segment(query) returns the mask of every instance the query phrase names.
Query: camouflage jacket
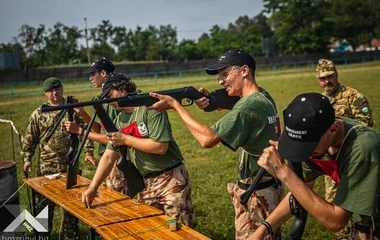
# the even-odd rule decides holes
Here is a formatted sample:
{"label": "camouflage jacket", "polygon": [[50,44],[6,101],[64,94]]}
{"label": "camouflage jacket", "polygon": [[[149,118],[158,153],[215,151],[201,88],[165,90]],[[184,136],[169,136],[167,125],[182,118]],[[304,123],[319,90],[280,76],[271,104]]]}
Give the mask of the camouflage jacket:
{"label": "camouflage jacket", "polygon": [[[44,142],[58,118],[60,111],[54,111],[43,113],[40,112],[40,106],[31,115],[26,130],[22,148],[20,153],[24,161],[31,161],[37,147],[39,147],[39,160],[42,162],[54,162],[66,165],[66,155],[69,149],[69,133],[65,127],[65,122],[68,121],[67,113],[48,142]],[[84,152],[88,155],[93,155],[94,146],[93,142],[88,140],[85,145]],[[84,121],[76,115],[76,121],[82,126],[84,126]],[[66,104],[66,98],[64,102]]]}
{"label": "camouflage jacket", "polygon": [[[373,124],[372,114],[370,109],[369,104],[364,95],[360,93],[355,89],[341,85],[334,94],[330,101],[332,105],[335,110],[335,114],[338,115],[347,117],[358,120],[361,124],[373,127],[372,126]],[[323,95],[327,96],[326,92],[322,92]]]}

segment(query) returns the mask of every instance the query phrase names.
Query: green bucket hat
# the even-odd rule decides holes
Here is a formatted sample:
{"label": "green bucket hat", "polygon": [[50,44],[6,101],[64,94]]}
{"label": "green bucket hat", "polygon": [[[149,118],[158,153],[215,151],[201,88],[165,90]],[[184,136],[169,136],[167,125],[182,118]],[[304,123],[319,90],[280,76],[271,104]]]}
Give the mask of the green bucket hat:
{"label": "green bucket hat", "polygon": [[53,77],[46,79],[44,82],[43,87],[43,91],[46,92],[54,88],[57,88],[62,86],[62,85],[59,79],[55,77]]}

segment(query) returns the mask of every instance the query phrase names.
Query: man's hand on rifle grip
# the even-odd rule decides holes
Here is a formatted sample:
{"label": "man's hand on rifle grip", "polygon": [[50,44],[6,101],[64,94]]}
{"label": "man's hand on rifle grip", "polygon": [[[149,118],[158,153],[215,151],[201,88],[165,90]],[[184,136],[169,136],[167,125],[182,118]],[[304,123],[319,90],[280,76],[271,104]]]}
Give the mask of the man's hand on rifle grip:
{"label": "man's hand on rifle grip", "polygon": [[[209,104],[209,98],[205,97],[203,97],[201,98],[196,100],[195,102],[197,106],[199,109],[203,109],[207,107]],[[209,94],[209,92],[205,89],[201,87],[201,88],[198,89],[198,92],[202,93],[203,95],[208,96]]]}
{"label": "man's hand on rifle grip", "polygon": [[74,117],[74,121],[70,122],[72,121],[66,121],[65,124],[66,129],[68,132],[80,135],[81,131],[81,129],[77,123],[76,122]]}
{"label": "man's hand on rifle grip", "polygon": [[279,148],[277,146],[278,142],[270,140],[269,142],[271,146],[268,147],[263,150],[263,154],[262,154],[257,162],[259,166],[264,168],[267,172],[273,176],[273,177],[280,178],[279,176],[280,170],[282,170],[285,165],[286,168],[286,165],[283,158],[279,155],[277,148]]}

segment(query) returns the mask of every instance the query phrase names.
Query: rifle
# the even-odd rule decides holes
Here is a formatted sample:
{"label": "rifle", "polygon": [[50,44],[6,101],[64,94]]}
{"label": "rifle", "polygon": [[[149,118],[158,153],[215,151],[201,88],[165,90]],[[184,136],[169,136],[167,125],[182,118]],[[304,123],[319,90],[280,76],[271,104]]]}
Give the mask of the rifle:
{"label": "rifle", "polygon": [[[141,105],[150,106],[159,100],[149,96],[149,93],[141,94],[131,93],[118,98],[100,99],[94,99],[88,102],[84,102],[72,103],[64,105],[54,106],[49,106],[43,105],[41,108],[41,112],[45,112],[59,110],[68,111],[66,110],[78,107],[90,106],[91,104],[95,109],[95,113],[87,129],[86,134],[83,139],[77,155],[73,159],[71,162],[76,162],[78,158],[84,143],[91,129],[93,121],[97,114],[108,132],[114,132],[118,131],[113,122],[105,111],[102,104],[113,102],[118,102],[120,107],[143,106]],[[140,173],[135,166],[130,160],[128,155],[129,153],[127,146],[122,146],[116,150],[120,150],[121,153],[116,165],[123,173],[127,183],[128,191],[127,196],[134,197],[139,192],[145,188],[144,181]],[[165,95],[170,95],[182,104],[183,99],[190,99],[189,105],[183,104],[185,106],[191,105],[194,100],[204,97],[203,93],[199,93],[194,87],[186,87],[175,89],[156,92]]]}
{"label": "rifle", "polygon": [[[66,156],[67,167],[66,184],[66,189],[69,189],[77,183],[77,171],[76,164],[75,157],[79,141],[78,136],[77,134],[69,133],[69,145],[70,147],[68,152]],[[72,108],[68,108],[67,111],[68,115],[68,119],[69,121],[73,121],[73,114],[74,112]],[[67,99],[67,103],[70,104],[74,103],[74,97],[72,96],[68,96]]]}
{"label": "rifle", "polygon": [[[292,228],[290,234],[284,239],[287,240],[301,240],[305,227],[307,219],[308,212],[304,209],[294,197],[293,195],[290,195],[289,200],[290,209],[293,216],[294,215],[295,216]],[[303,176],[302,163],[296,163],[289,161],[288,160],[288,165],[295,173],[301,180],[304,180]]]}
{"label": "rifle", "polygon": [[[116,164],[117,167],[122,171],[124,176],[126,180],[127,190],[128,190],[126,194],[132,198],[139,192],[145,188],[145,185],[143,177],[135,166],[130,159],[128,146],[121,146],[119,147],[115,147],[115,150],[120,151],[120,156]],[[107,113],[104,109],[102,104],[96,102],[93,106],[95,110],[94,119],[96,115],[98,115],[107,132],[116,132],[119,131]],[[88,134],[90,129],[90,125],[87,130],[86,134]]]}
{"label": "rifle", "polygon": [[225,89],[219,89],[211,92],[210,93],[207,97],[209,98],[209,106],[204,110],[207,112],[215,110],[219,108],[220,109],[227,109],[231,110],[235,104],[236,102],[240,100],[240,97],[236,97],[236,96],[233,97],[229,96]]}
{"label": "rifle", "polygon": [[[45,112],[66,109],[71,108],[75,108],[88,106],[96,104],[101,104],[114,102],[118,102],[119,107],[125,107],[146,106],[150,106],[159,101],[159,100],[150,96],[149,93],[138,94],[137,92],[129,93],[123,96],[116,98],[99,99],[95,99],[91,101],[85,102],[79,102],[70,104],[55,106],[51,106],[43,105],[40,111]],[[206,96],[199,92],[194,87],[191,86],[187,87],[168,90],[160,91],[155,92],[162,95],[168,95],[174,98],[184,106],[192,105],[194,100],[204,97]],[[188,100],[191,102],[185,103],[183,102],[183,98]],[[209,109],[208,107],[206,111]]]}

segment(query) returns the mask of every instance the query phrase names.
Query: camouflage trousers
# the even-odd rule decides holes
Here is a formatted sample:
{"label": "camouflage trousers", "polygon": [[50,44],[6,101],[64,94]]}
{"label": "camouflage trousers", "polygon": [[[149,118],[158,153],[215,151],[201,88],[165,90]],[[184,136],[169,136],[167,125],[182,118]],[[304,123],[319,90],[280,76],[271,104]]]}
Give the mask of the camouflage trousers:
{"label": "camouflage trousers", "polygon": [[138,200],[155,207],[164,211],[166,215],[189,227],[194,228],[196,221],[192,206],[190,180],[186,165],[182,164],[177,167],[162,174],[156,177],[150,178],[145,178],[144,180],[146,188],[137,195]]}
{"label": "camouflage trousers", "polygon": [[349,240],[380,240],[380,235],[374,236],[374,235],[361,232],[354,228],[351,228],[349,236]]}
{"label": "camouflage trousers", "polygon": [[118,169],[115,162],[112,168],[110,173],[105,180],[104,183],[107,187],[116,191],[123,193],[125,193],[125,189],[124,189],[126,185],[125,182],[124,174]]}
{"label": "camouflage trousers", "polygon": [[[327,175],[325,175],[325,200],[330,203],[332,203],[336,195],[337,188],[338,184],[331,178]],[[349,223],[340,231],[335,233],[336,237],[336,239],[343,240],[348,240],[350,236],[350,223]]]}
{"label": "camouflage trousers", "polygon": [[[62,235],[63,239],[76,239],[78,236],[78,219],[63,209],[63,214]],[[48,233],[44,234],[40,233],[41,236],[49,236],[51,233],[53,228],[53,224],[55,204],[51,201],[46,198],[42,195],[36,192],[36,199],[37,197],[36,206],[36,216],[48,205]],[[41,162],[39,165],[38,175],[40,176],[62,172],[66,172],[67,165],[62,163],[52,162]],[[61,220],[58,222],[61,223]]]}
{"label": "camouflage trousers", "polygon": [[[235,239],[241,240],[249,237],[261,224],[277,206],[280,203],[284,196],[284,189],[282,184],[274,185],[254,192],[249,199],[246,207],[240,204],[240,197],[246,190],[241,189],[237,184],[233,183],[229,183],[227,188],[230,198],[235,209]],[[264,239],[269,240],[281,240],[281,228],[276,229],[271,236],[269,235]],[[241,183],[250,184],[252,182],[252,178],[247,178],[249,179],[240,180]],[[263,177],[262,182],[267,181],[273,177]]]}

